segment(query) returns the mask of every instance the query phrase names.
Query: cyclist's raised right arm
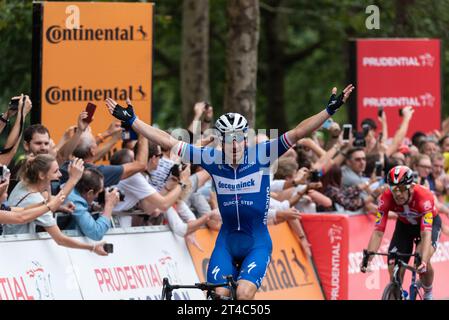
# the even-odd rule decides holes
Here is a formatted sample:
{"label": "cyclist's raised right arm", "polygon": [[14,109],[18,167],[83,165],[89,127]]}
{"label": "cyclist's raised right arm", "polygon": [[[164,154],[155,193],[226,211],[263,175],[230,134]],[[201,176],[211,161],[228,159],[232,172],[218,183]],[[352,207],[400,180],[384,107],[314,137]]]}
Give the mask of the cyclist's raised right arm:
{"label": "cyclist's raised right arm", "polygon": [[171,136],[167,133],[144,122],[137,118],[134,112],[133,107],[130,100],[127,100],[128,108],[124,108],[111,98],[106,98],[106,104],[109,111],[115,118],[123,122],[132,127],[134,131],[141,134],[149,140],[165,148],[169,148],[171,149],[179,143],[179,141]]}
{"label": "cyclist's raised right arm", "polygon": [[165,148],[169,148],[171,149],[180,142],[164,131],[147,124],[139,119],[136,119],[133,123],[132,127],[135,132],[142,134],[146,138],[151,141]]}

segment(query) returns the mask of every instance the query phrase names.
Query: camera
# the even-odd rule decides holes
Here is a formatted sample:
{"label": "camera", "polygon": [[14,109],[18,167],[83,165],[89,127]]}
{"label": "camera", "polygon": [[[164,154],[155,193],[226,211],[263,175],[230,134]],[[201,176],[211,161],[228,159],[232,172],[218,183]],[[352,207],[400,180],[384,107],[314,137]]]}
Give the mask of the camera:
{"label": "camera", "polygon": [[19,104],[20,98],[12,98],[9,103],[8,108],[11,110],[18,110],[18,106]]}
{"label": "camera", "polygon": [[1,167],[0,165],[0,182],[3,182],[10,178],[10,171],[6,165],[2,165]]}
{"label": "camera", "polygon": [[172,175],[177,178],[180,178],[180,172],[185,169],[186,165],[187,164],[174,164],[171,168],[169,174],[169,176]]}
{"label": "camera", "polygon": [[[99,204],[104,205],[105,203],[105,192],[107,191],[109,191],[115,188],[106,188],[106,190],[101,192],[98,196],[97,201]],[[119,200],[120,202],[124,201],[125,197],[125,196],[121,191],[117,189],[117,190],[119,194]]]}
{"label": "camera", "polygon": [[314,170],[310,172],[310,182],[315,183],[315,182],[319,182],[320,180],[320,172],[318,170]]}
{"label": "camera", "polygon": [[108,253],[113,253],[113,244],[111,243],[106,243],[103,245],[103,249]]}

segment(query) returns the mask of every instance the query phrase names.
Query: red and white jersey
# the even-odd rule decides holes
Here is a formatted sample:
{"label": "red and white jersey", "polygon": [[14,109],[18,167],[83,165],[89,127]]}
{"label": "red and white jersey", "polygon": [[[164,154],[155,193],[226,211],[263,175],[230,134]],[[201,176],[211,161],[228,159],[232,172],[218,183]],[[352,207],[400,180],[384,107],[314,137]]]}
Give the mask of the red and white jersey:
{"label": "red and white jersey", "polygon": [[375,224],[375,230],[384,232],[386,227],[389,211],[392,211],[398,214],[398,219],[405,224],[420,225],[421,231],[428,230],[432,230],[433,219],[438,213],[434,203],[434,197],[431,191],[427,188],[420,185],[414,185],[414,189],[411,201],[406,205],[397,205],[389,188],[380,196],[376,221]]}

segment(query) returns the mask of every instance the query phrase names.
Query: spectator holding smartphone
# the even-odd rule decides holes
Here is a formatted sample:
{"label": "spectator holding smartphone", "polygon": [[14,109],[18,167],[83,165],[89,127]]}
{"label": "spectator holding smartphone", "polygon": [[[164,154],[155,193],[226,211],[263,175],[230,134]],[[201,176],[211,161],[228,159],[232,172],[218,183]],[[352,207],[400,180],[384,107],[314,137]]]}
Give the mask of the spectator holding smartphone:
{"label": "spectator holding smartphone", "polygon": [[[52,199],[49,191],[50,185],[50,181],[60,178],[61,174],[56,159],[50,155],[40,155],[28,159],[23,167],[20,174],[21,180],[14,189],[8,199],[10,205],[23,208],[27,208],[39,206],[46,204]],[[5,225],[4,234],[36,233],[36,226],[42,226],[59,245],[67,247],[88,250],[92,251],[99,255],[107,255],[102,246],[102,245],[83,243],[67,236],[63,234],[57,225],[50,207],[48,207],[48,211],[38,218],[30,223],[19,225],[13,225],[9,224]],[[82,166],[82,162],[77,161],[69,167],[75,170],[71,170],[71,177],[67,183],[77,183],[81,177],[82,171],[78,169]]]}

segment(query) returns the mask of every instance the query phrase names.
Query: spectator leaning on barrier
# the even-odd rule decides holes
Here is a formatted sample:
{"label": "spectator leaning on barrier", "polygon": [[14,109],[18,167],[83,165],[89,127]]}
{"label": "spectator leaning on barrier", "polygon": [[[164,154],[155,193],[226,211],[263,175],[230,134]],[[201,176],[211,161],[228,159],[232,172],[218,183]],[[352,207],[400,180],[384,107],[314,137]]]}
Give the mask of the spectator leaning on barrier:
{"label": "spectator leaning on barrier", "polygon": [[[72,215],[73,219],[68,229],[76,229],[89,238],[97,241],[101,240],[111,226],[112,211],[119,201],[119,195],[117,189],[113,189],[105,191],[103,187],[104,178],[101,172],[95,168],[86,168],[80,180],[68,197],[68,200],[73,202],[75,209]],[[95,220],[92,215],[89,209],[93,202],[103,190],[105,193],[105,200],[103,213]]]}
{"label": "spectator leaning on barrier", "polygon": [[[39,206],[48,202],[51,198],[49,191],[51,180],[58,179],[61,175],[56,159],[50,155],[40,155],[28,159],[22,168],[20,175],[21,179],[12,192],[8,200],[10,205],[25,208],[38,205]],[[49,211],[32,222],[27,224],[17,225],[5,224],[4,234],[36,233],[36,225],[42,226],[59,245],[71,248],[75,248],[89,250],[101,255],[107,255],[101,244],[88,244],[80,242],[64,235],[58,227],[52,213],[49,207]],[[73,165],[70,165],[70,177],[67,185],[75,185],[81,177],[83,170],[82,161],[76,159]]]}

